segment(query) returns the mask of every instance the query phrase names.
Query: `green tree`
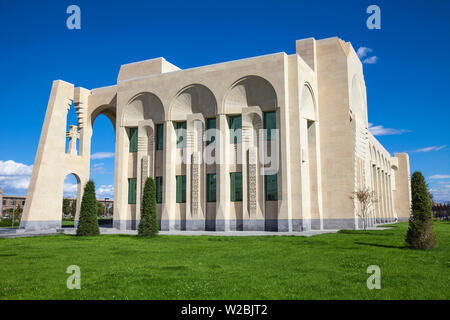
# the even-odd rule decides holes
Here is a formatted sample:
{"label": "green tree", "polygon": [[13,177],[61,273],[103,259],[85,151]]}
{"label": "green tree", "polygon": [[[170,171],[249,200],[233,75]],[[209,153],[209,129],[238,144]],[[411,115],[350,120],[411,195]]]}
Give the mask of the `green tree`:
{"label": "green tree", "polygon": [[95,187],[94,182],[90,180],[86,184],[85,186],[81,204],[79,222],[78,221],[77,235],[84,236],[95,235],[99,235],[99,229],[97,213],[97,201],[95,193]]}
{"label": "green tree", "polygon": [[105,205],[103,203],[99,202],[98,203],[98,216],[100,217],[104,215],[105,213]]}
{"label": "green tree", "polygon": [[64,198],[63,201],[63,213],[64,215],[68,215],[72,213],[71,212],[70,199]]}
{"label": "green tree", "polygon": [[144,188],[141,209],[141,213],[140,222],[138,228],[138,235],[143,236],[154,236],[158,234],[158,223],[157,219],[156,198],[156,190],[155,181],[150,177],[146,179]]}
{"label": "green tree", "polygon": [[72,200],[71,205],[71,216],[74,217],[75,217],[76,213],[76,204],[77,200],[76,198]]}
{"label": "green tree", "polygon": [[425,180],[423,176],[420,172],[417,171],[413,173],[411,181],[412,203],[412,214],[409,220],[409,228],[406,237],[406,243],[410,248],[419,249],[427,249],[435,247],[437,243],[432,227],[432,207],[429,194]]}

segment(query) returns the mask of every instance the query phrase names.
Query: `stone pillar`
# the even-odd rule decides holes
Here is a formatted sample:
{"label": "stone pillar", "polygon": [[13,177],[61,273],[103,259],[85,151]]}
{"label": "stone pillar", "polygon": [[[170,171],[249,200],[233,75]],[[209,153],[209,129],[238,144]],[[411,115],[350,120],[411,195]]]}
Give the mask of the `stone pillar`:
{"label": "stone pillar", "polygon": [[187,132],[186,159],[188,159],[186,166],[186,230],[205,230],[205,219],[203,202],[204,184],[203,182],[205,171],[203,160],[203,133],[204,119],[202,114],[195,114],[187,116]]}
{"label": "stone pillar", "polygon": [[[280,202],[278,217],[278,231],[283,232],[299,231],[297,229],[293,231],[293,223],[291,194],[291,178],[290,176],[291,172],[290,153],[291,147],[289,117],[289,110],[288,106],[284,106],[281,108],[277,108],[277,126],[280,133],[279,137],[280,145],[279,149],[280,156],[279,177],[282,182],[278,184],[281,186],[281,192],[279,192],[279,204]],[[299,228],[301,224],[297,222]]]}
{"label": "stone pillar", "polygon": [[388,195],[388,191],[387,178],[387,174],[384,170],[383,172],[383,176],[384,184],[383,182],[384,190],[384,201],[385,205],[386,221],[389,222],[390,222],[390,218],[389,205],[388,200],[389,202]]}
{"label": "stone pillar", "polygon": [[395,210],[398,217],[398,221],[406,221],[410,218],[411,212],[411,196],[410,175],[409,158],[408,154],[404,153],[395,153],[395,157],[398,161],[398,167],[395,173],[395,191],[394,195],[395,201]]}
{"label": "stone pillar", "polygon": [[[375,164],[372,163],[370,164],[371,168],[371,172],[372,186],[372,190],[376,196],[376,173]],[[372,213],[371,211],[372,223],[373,225],[377,223],[378,223],[377,218],[377,202],[374,201],[373,205],[372,203]]]}
{"label": "stone pillar", "polygon": [[216,179],[217,183],[217,190],[218,198],[216,204],[217,209],[216,222],[216,231],[230,231],[230,198],[229,155],[229,150],[230,146],[229,139],[229,131],[227,117],[225,114],[219,114],[217,121],[219,133],[219,137],[216,137],[216,154],[219,153],[216,157],[218,162]]}
{"label": "stone pillar", "polygon": [[125,126],[122,125],[117,127],[116,134],[116,151],[120,150],[120,152],[116,152],[115,164],[116,172],[115,170],[114,189],[114,202],[113,225],[115,229],[124,230],[131,226],[131,221],[129,221],[128,212],[128,159],[129,151],[128,153],[129,144],[127,132]]}
{"label": "stone pillar", "polygon": [[383,208],[382,195],[381,180],[380,173],[380,169],[377,165],[376,169],[377,185],[377,195],[378,211],[378,219],[379,223],[383,223],[384,222],[383,213]]}
{"label": "stone pillar", "polygon": [[391,210],[392,216],[394,221],[396,222],[398,219],[398,217],[396,215],[395,209],[395,204],[393,192],[393,186],[392,175],[393,174],[389,175],[389,190]]}
{"label": "stone pillar", "polygon": [[161,223],[161,230],[165,231],[170,230],[170,231],[175,230],[175,215],[176,193],[176,172],[175,168],[176,144],[176,139],[175,132],[172,121],[167,120],[164,125],[164,149],[163,160],[164,158],[163,170],[164,174],[163,179],[163,205]]}

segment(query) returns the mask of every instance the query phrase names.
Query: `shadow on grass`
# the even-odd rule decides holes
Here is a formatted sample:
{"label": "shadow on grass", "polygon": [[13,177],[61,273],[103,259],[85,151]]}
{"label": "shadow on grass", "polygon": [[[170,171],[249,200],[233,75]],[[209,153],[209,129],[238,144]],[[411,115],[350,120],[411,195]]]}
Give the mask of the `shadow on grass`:
{"label": "shadow on grass", "polygon": [[387,245],[381,244],[371,243],[367,243],[355,241],[355,244],[360,245],[372,246],[379,247],[387,248],[400,249],[408,249],[408,247],[404,245],[402,246]]}

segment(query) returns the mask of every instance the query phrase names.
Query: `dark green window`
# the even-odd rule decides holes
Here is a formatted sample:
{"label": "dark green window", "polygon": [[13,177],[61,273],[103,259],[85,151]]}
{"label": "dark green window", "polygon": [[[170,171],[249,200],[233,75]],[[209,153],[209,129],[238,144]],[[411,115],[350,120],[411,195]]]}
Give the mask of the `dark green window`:
{"label": "dark green window", "polygon": [[128,181],[128,204],[136,204],[136,178],[129,178]]}
{"label": "dark green window", "polygon": [[277,174],[272,174],[274,175],[265,175],[265,200],[268,201],[277,201],[278,199],[278,191],[277,178]]}
{"label": "dark green window", "polygon": [[[207,130],[212,129],[213,132],[213,129],[216,129],[216,118],[208,118],[206,124],[206,128]],[[207,140],[206,144],[209,145],[209,144],[214,142],[215,140],[215,136],[211,135],[213,134],[211,132],[210,134],[207,138]]]}
{"label": "dark green window", "polygon": [[242,130],[242,119],[240,115],[236,115],[238,116],[230,116],[229,118],[230,138],[230,143],[235,144],[241,142],[241,131],[235,131],[238,130]]}
{"label": "dark green window", "polygon": [[156,150],[163,150],[163,145],[164,129],[164,125],[162,124],[157,124],[156,127],[156,147],[155,145]]}
{"label": "dark green window", "polygon": [[157,176],[155,181],[156,187],[156,202],[158,203],[162,203],[163,197],[162,191],[163,189],[163,181],[161,176]]}
{"label": "dark green window", "polygon": [[216,174],[207,174],[207,202],[216,202]]}
{"label": "dark green window", "polygon": [[176,126],[177,144],[177,148],[185,148],[186,146],[186,126],[186,122],[176,122]]}
{"label": "dark green window", "polygon": [[272,131],[270,130],[275,130],[276,128],[276,112],[274,111],[272,112],[265,112],[264,115],[264,126],[266,138],[267,140],[271,140],[275,137],[272,136]]}
{"label": "dark green window", "polygon": [[129,129],[129,152],[137,152],[137,142],[138,132],[138,128],[134,127],[130,128]]}
{"label": "dark green window", "polygon": [[176,202],[179,203],[185,203],[186,201],[186,176],[184,175],[179,175],[181,176],[176,176]]}
{"label": "dark green window", "polygon": [[242,172],[232,172],[234,173],[230,173],[230,191],[231,201],[242,201],[243,194],[242,193]]}

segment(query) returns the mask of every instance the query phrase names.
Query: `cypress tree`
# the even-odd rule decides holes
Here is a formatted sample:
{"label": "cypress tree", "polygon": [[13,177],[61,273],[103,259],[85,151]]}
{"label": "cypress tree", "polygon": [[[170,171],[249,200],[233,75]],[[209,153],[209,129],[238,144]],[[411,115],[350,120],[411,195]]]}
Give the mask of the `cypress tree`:
{"label": "cypress tree", "polygon": [[156,189],[155,182],[152,177],[148,177],[145,183],[141,207],[141,213],[140,222],[138,228],[138,235],[143,236],[154,236],[158,234],[158,223],[157,219],[156,198]]}
{"label": "cypress tree", "polygon": [[98,209],[94,182],[90,180],[86,183],[82,199],[80,211],[80,215],[77,230],[77,235],[81,236],[100,235],[99,229],[97,213]]}
{"label": "cypress tree", "polygon": [[409,247],[415,249],[427,249],[435,247],[437,243],[432,227],[432,207],[426,183],[422,174],[417,171],[413,173],[411,181],[412,203],[412,214],[409,220],[409,228],[406,237],[406,242]]}

